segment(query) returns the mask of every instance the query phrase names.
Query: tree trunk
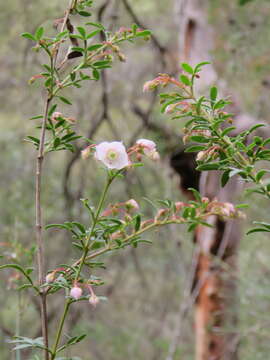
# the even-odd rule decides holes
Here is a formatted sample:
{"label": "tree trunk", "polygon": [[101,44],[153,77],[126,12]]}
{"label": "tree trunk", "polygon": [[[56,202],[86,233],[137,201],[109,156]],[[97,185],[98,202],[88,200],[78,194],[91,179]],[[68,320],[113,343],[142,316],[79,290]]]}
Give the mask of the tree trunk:
{"label": "tree trunk", "polygon": [[[199,287],[199,291],[195,307],[196,360],[237,360],[237,345],[234,340],[235,336],[234,328],[236,324],[235,307],[235,297],[236,293],[235,282],[236,262],[238,246],[240,238],[240,233],[238,221],[233,220],[225,221],[216,216],[212,216],[207,220],[214,228],[200,227],[198,228],[195,235],[195,240],[200,249],[196,274],[195,286]],[[211,198],[216,197],[222,201],[232,201],[232,197],[236,192],[238,185],[235,179],[224,189],[220,189],[218,183],[220,179],[217,173],[213,173],[204,173],[201,179],[200,188],[201,195]],[[203,181],[205,176],[207,181]]]}
{"label": "tree trunk", "polygon": [[[211,216],[207,221],[212,224],[214,228],[200,227],[196,231],[194,240],[199,248],[198,262],[196,272],[196,276],[193,288],[197,290],[198,295],[195,307],[195,316],[194,320],[195,332],[195,346],[196,360],[237,360],[237,348],[236,335],[234,331],[236,325],[235,306],[236,292],[235,279],[237,251],[240,238],[240,230],[237,221],[232,220],[226,221],[216,216]],[[194,64],[204,61],[211,61],[210,52],[213,48],[213,31],[207,21],[207,2],[196,0],[176,0],[177,16],[180,21],[180,35],[179,44],[181,60]],[[233,201],[242,185],[234,179],[225,188],[221,189],[219,172],[203,172],[200,178],[199,189],[201,194],[211,199],[216,197],[221,201]],[[213,66],[207,66],[202,74],[197,91],[202,91],[218,79]],[[239,116],[241,127],[251,124],[245,116]],[[186,172],[177,170],[172,162],[172,166],[182,175]],[[182,152],[178,156],[191,156]],[[182,187],[186,191],[187,187],[182,181]],[[227,90],[223,88],[224,93]]]}

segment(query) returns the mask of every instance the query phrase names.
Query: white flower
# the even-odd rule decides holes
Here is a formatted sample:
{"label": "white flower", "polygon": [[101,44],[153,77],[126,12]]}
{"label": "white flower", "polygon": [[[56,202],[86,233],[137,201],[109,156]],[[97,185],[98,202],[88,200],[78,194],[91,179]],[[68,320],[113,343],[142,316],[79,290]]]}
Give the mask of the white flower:
{"label": "white flower", "polygon": [[70,294],[70,296],[74,298],[76,300],[78,300],[82,295],[82,289],[80,287],[76,286],[75,286],[71,289]]}
{"label": "white flower", "polygon": [[100,161],[110,169],[119,169],[119,170],[129,165],[129,161],[127,152],[124,145],[120,142],[114,141],[116,142],[103,142],[97,145],[95,149],[96,149],[95,155],[96,159]]}

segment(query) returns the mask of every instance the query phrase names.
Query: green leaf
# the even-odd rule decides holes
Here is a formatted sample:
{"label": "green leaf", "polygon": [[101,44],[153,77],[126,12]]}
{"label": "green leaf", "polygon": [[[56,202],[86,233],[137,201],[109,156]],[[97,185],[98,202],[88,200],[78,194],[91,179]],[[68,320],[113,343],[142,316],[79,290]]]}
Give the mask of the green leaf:
{"label": "green leaf", "polygon": [[77,11],[79,15],[86,17],[90,17],[92,14],[90,12],[84,11]]}
{"label": "green leaf", "polygon": [[50,109],[48,113],[49,118],[52,114],[53,114],[57,107],[57,104],[53,104]]}
{"label": "green leaf", "polygon": [[27,136],[27,138],[31,140],[31,142],[35,143],[35,144],[39,145],[40,141],[38,138],[31,136]]}
{"label": "green leaf", "polygon": [[82,27],[77,27],[77,30],[81,35],[85,40],[86,38],[86,32],[84,28]]}
{"label": "green leaf", "polygon": [[[216,102],[213,108],[214,110],[221,109],[225,107],[225,105],[232,103],[228,101],[224,101],[223,99],[220,99],[220,100]],[[225,118],[225,115],[223,114],[222,118]],[[228,117],[228,114],[226,114],[226,117]]]}
{"label": "green leaf", "polygon": [[210,139],[200,135],[194,135],[196,136],[191,136],[190,139],[192,141],[200,143],[207,143],[211,140]]}
{"label": "green leaf", "polygon": [[86,36],[86,39],[89,39],[93,37],[102,31],[102,29],[97,29],[99,30],[96,30],[92,32]]}
{"label": "green leaf", "polygon": [[73,38],[80,39],[81,40],[85,40],[83,36],[78,34],[70,34],[70,37]]}
{"label": "green leaf", "polygon": [[247,204],[237,204],[239,205],[235,205],[235,208],[239,209],[243,208],[247,208],[250,206]]}
{"label": "green leaf", "polygon": [[248,235],[252,233],[259,232],[270,232],[270,229],[264,228],[254,228],[250,230],[246,233]]}
{"label": "green leaf", "polygon": [[254,0],[239,0],[239,5],[242,6],[243,6],[252,1]]}
{"label": "green leaf", "polygon": [[34,41],[36,41],[36,40],[35,36],[30,33],[26,32],[24,33],[22,33],[21,36],[27,39]]}
{"label": "green leaf", "polygon": [[258,128],[266,126],[266,124],[258,123],[260,124],[257,124],[251,127],[248,131],[249,134],[254,131]]}
{"label": "green leaf", "polygon": [[64,37],[69,34],[68,30],[64,30],[66,31],[60,32],[58,35],[57,33],[56,40],[58,40],[58,41]]}
{"label": "green leaf", "polygon": [[141,217],[138,213],[138,215],[136,215],[134,219],[135,223],[134,227],[136,232],[140,229],[141,223]]}
{"label": "green leaf", "polygon": [[196,152],[201,151],[205,149],[205,146],[199,145],[193,145],[195,146],[191,146],[186,149],[185,148],[185,152]]}
{"label": "green leaf", "polygon": [[86,229],[85,229],[84,225],[78,222],[73,221],[72,224],[76,226],[80,231],[81,233],[85,234],[86,233]]}
{"label": "green leaf", "polygon": [[109,60],[101,60],[99,61],[95,61],[97,62],[93,63],[93,66],[97,67],[102,68],[105,66],[110,65],[111,61]]}
{"label": "green leaf", "polygon": [[215,87],[211,87],[210,92],[210,98],[212,103],[214,103],[216,100],[218,92],[217,87],[213,86]]}
{"label": "green leaf", "polygon": [[39,41],[42,37],[44,33],[44,29],[43,27],[39,27],[36,31],[35,34],[35,38]]}
{"label": "green leaf", "polygon": [[240,175],[244,173],[243,170],[239,169],[231,169],[229,175],[230,178],[236,175]]}
{"label": "green leaf", "polygon": [[71,82],[72,80],[73,82],[76,78],[76,73],[75,72],[71,72],[70,75]]}
{"label": "green leaf", "polygon": [[198,115],[200,113],[201,107],[202,104],[205,99],[205,98],[203,95],[202,98],[201,96],[196,104],[196,111]]}
{"label": "green leaf", "polygon": [[67,97],[60,96],[58,96],[59,99],[66,104],[71,105],[73,104],[70,102],[71,101],[66,98]]}
{"label": "green leaf", "polygon": [[57,137],[54,139],[53,146],[55,148],[57,148],[61,143],[61,141],[59,137]]}
{"label": "green leaf", "polygon": [[105,31],[105,29],[103,25],[99,23],[89,22],[84,25],[89,25],[100,28]]}
{"label": "green leaf", "polygon": [[185,219],[189,217],[190,212],[190,208],[188,207],[187,206],[184,210],[182,215]]}
{"label": "green leaf", "polygon": [[50,76],[45,82],[44,84],[46,88],[50,88],[52,86],[53,80]]}
{"label": "green leaf", "polygon": [[92,74],[94,78],[94,79],[98,81],[100,78],[100,74],[98,70],[97,69],[93,69]]}
{"label": "green leaf", "polygon": [[70,345],[76,344],[77,343],[83,340],[87,335],[88,334],[82,334],[82,335],[74,337],[68,340],[67,344]]}
{"label": "green leaf", "polygon": [[36,116],[32,117],[28,120],[42,119],[43,119],[43,115],[38,115]]}
{"label": "green leaf", "polygon": [[259,182],[264,175],[268,172],[269,172],[269,170],[265,170],[263,169],[259,171],[256,175],[256,181]]}
{"label": "green leaf", "polygon": [[222,131],[221,136],[222,137],[226,135],[230,132],[236,129],[236,127],[235,126],[231,126],[231,127],[226,128]]}
{"label": "green leaf", "polygon": [[43,340],[44,339],[40,337],[35,339],[28,338],[26,337],[16,336],[14,340],[7,341],[10,343],[14,344],[18,344],[13,350],[23,349],[29,347],[48,350],[49,353],[52,354],[51,350],[44,346]]}
{"label": "green leaf", "polygon": [[192,192],[196,201],[201,202],[201,196],[199,192],[200,191],[195,190],[197,189],[192,188],[188,188],[188,190]]}
{"label": "green leaf", "polygon": [[197,223],[193,223],[189,225],[187,231],[190,232],[194,231],[198,224]]}
{"label": "green leaf", "polygon": [[144,37],[151,36],[152,32],[149,30],[146,30],[142,31],[137,31],[136,33],[136,37]]}
{"label": "green leaf", "polygon": [[179,78],[180,78],[180,80],[184,85],[189,86],[191,85],[191,83],[189,79],[186,75],[181,74]]}
{"label": "green leaf", "polygon": [[66,224],[49,224],[44,227],[45,229],[45,230],[53,228],[59,228],[63,229],[70,230],[70,226],[69,226]]}
{"label": "green leaf", "polygon": [[202,62],[200,63],[199,63],[195,66],[194,71],[194,73],[197,73],[201,71],[201,67],[207,65],[212,64],[209,62]]}
{"label": "green leaf", "polygon": [[98,49],[104,45],[101,44],[94,44],[90,46],[87,48],[87,51],[93,51]]}
{"label": "green leaf", "polygon": [[220,163],[207,163],[209,164],[205,164],[199,165],[196,169],[199,171],[205,171],[216,170],[220,169]]}
{"label": "green leaf", "polygon": [[17,270],[21,272],[33,286],[33,282],[31,278],[27,273],[20,265],[16,264],[6,264],[1,266],[0,265],[0,270],[8,268],[12,268]]}
{"label": "green leaf", "polygon": [[263,226],[270,230],[270,223],[263,222],[259,221],[255,221],[254,224],[262,225]]}
{"label": "green leaf", "polygon": [[221,184],[223,188],[225,185],[226,185],[230,178],[230,171],[232,170],[226,170],[222,175],[221,180]]}
{"label": "green leaf", "polygon": [[192,75],[193,73],[193,68],[187,63],[182,63],[181,65],[183,69],[183,70]]}

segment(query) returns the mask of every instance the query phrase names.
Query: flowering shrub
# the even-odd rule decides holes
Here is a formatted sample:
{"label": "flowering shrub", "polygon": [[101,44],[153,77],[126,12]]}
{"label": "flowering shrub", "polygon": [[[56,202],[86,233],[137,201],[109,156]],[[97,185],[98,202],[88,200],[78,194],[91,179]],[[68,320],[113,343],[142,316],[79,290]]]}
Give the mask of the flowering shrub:
{"label": "flowering shrub", "polygon": [[[92,275],[96,268],[103,267],[103,263],[92,261],[104,254],[149,241],[144,239],[144,233],[159,227],[171,224],[186,224],[189,231],[194,230],[198,224],[209,226],[206,222],[207,217],[213,214],[229,217],[239,216],[238,210],[231,204],[214,201],[201,197],[199,193],[193,190],[196,200],[187,203],[168,200],[161,201],[162,206],[152,218],[145,218],[140,212],[140,206],[134,198],[121,203],[107,204],[107,195],[113,183],[131,169],[143,165],[141,162],[144,156],[156,161],[160,159],[155,142],[147,139],[140,139],[127,150],[121,141],[105,142],[94,144],[88,139],[83,139],[90,144],[82,152],[82,156],[86,163],[91,155],[105,167],[106,182],[97,205],[90,203],[88,199],[82,199],[83,206],[89,217],[89,223],[83,224],[77,221],[69,221],[62,224],[48,224],[45,229],[61,228],[70,232],[74,240],[73,245],[79,252],[78,259],[71,264],[56,265],[54,269],[47,271],[44,264],[43,216],[41,199],[43,168],[44,159],[48,153],[63,150],[74,151],[74,140],[83,138],[74,131],[74,119],[66,116],[58,109],[61,103],[72,105],[71,100],[63,95],[63,89],[71,87],[80,88],[84,81],[98,81],[101,70],[112,66],[115,57],[122,62],[125,58],[119,46],[125,41],[130,41],[140,38],[148,38],[151,33],[147,30],[141,30],[135,25],[130,29],[122,28],[114,33],[107,31],[102,24],[89,22],[75,28],[72,23],[72,15],[87,17],[91,15],[89,9],[93,2],[89,0],[80,1],[72,0],[64,16],[56,21],[55,27],[60,29],[54,37],[45,36],[43,27],[38,28],[35,34],[24,33],[23,37],[33,42],[35,51],[43,51],[49,61],[42,65],[42,72],[32,77],[29,82],[41,81],[46,91],[44,114],[31,118],[37,120],[40,131],[39,139],[29,134],[27,140],[33,144],[37,150],[36,161],[36,217],[37,269],[30,269],[17,262],[1,265],[0,269],[14,269],[20,272],[26,283],[19,289],[31,288],[40,300],[42,338],[32,339],[24,337],[16,337],[11,342],[16,344],[16,350],[30,348],[42,350],[45,360],[65,359],[57,357],[63,350],[83,340],[87,334],[81,334],[65,341],[62,337],[65,320],[74,302],[87,301],[94,307],[104,298],[96,294],[95,288],[103,284],[103,280]],[[208,139],[207,144],[212,151],[208,151],[205,145],[195,148],[203,152],[202,159],[220,156],[221,148],[219,137],[206,138],[202,131],[209,130],[213,136],[211,126],[203,119],[204,128],[197,128],[197,117],[204,119],[202,115],[192,116],[193,112],[208,111],[215,108],[220,109],[216,102],[215,90],[212,90],[210,104],[203,98],[195,105],[189,102],[184,105],[185,117],[188,111],[194,120],[188,126],[191,140]],[[170,95],[164,94],[162,98],[168,100],[164,109],[168,112],[183,111],[179,108],[183,99],[193,100],[191,87],[189,91],[187,85],[192,85],[197,72],[193,72],[192,81],[186,77],[180,82],[163,74],[145,86],[146,91],[160,85],[174,84],[187,94]],[[55,333],[48,334],[47,298],[60,291],[64,292],[63,310]],[[67,74],[60,71],[72,58],[80,58],[79,63],[71,68]],[[71,46],[60,60],[59,50],[63,43],[70,43]],[[218,112],[222,119],[227,119],[226,114]],[[103,40],[97,40],[97,34],[102,34]],[[238,153],[236,161],[244,162]],[[249,176],[261,177],[249,171]],[[54,343],[49,344],[49,334]],[[42,359],[41,355],[36,355],[35,359]],[[199,165],[203,171],[205,165]],[[227,167],[224,171],[229,175]]]}
{"label": "flowering shrub", "polygon": [[[197,97],[194,90],[195,81],[200,78],[199,74],[203,66],[208,65],[208,62],[202,62],[193,67],[186,63],[182,64],[183,73],[180,75],[178,80],[166,74],[161,74],[156,78],[147,82],[144,86],[144,90],[153,90],[158,86],[167,87],[170,83],[175,87],[172,91],[160,94],[161,113],[172,114],[172,119],[187,119],[184,128],[183,143],[192,142],[191,146],[187,147],[186,152],[193,152],[197,153],[196,159],[198,164],[197,170],[202,171],[218,170],[222,172],[221,183],[224,187],[231,177],[237,175],[241,177],[242,181],[254,185],[246,189],[247,193],[256,193],[264,196],[270,200],[270,186],[268,174],[270,173],[270,169],[261,169],[259,166],[262,161],[266,162],[270,161],[270,152],[269,148],[270,138],[263,138],[256,135],[250,136],[259,128],[267,125],[260,123],[256,124],[249,129],[234,135],[233,132],[237,128],[233,124],[232,114],[226,112],[224,108],[231,102],[226,99],[218,98],[218,90],[214,85],[210,90],[209,97],[203,96]],[[261,231],[270,232],[270,224],[263,222],[255,222],[261,226],[251,229],[249,233]],[[234,207],[230,204],[225,203],[222,212],[228,215],[229,213],[234,212]]]}

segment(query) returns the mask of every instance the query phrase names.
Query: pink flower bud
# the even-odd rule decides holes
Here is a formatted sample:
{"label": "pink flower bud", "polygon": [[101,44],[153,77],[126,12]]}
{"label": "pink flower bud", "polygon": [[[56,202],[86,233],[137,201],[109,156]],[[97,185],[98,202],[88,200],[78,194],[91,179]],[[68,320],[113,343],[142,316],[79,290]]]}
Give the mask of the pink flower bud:
{"label": "pink flower bud", "polygon": [[138,145],[144,150],[145,154],[152,152],[156,150],[156,146],[155,142],[152,141],[147,139],[140,139],[136,141],[137,146]]}
{"label": "pink flower bud", "polygon": [[89,146],[87,147],[81,151],[81,155],[83,160],[87,159],[90,155],[91,149],[91,147]]}
{"label": "pink flower bud", "polygon": [[175,108],[174,104],[172,104],[168,105],[165,109],[165,114],[169,114],[173,112]]}
{"label": "pink flower bud", "polygon": [[175,202],[174,206],[175,205],[176,212],[180,211],[186,204],[183,202]]}
{"label": "pink flower bud", "polygon": [[141,229],[142,229],[148,226],[154,222],[156,220],[152,219],[150,219],[143,221],[141,224]]}
{"label": "pink flower bud", "polygon": [[233,216],[236,214],[236,210],[233,204],[228,202],[225,202],[221,208],[222,215],[223,215],[228,217]]}
{"label": "pink flower bud", "polygon": [[156,149],[156,145],[155,142],[152,141],[147,139],[140,139],[136,141],[136,143],[146,156],[153,160],[153,161],[157,161],[161,158],[160,157]]}
{"label": "pink flower bud", "polygon": [[153,90],[158,86],[158,82],[157,82],[154,80],[149,80],[151,81],[147,81],[144,85],[143,88],[143,92],[145,92]]}
{"label": "pink flower bud", "polygon": [[159,74],[159,76],[152,80],[148,81],[144,84],[143,90],[144,92],[147,91],[154,90],[158,85],[162,85],[164,87],[170,83],[175,85],[179,87],[183,87],[183,86],[180,82],[175,79],[171,77],[167,74]]}
{"label": "pink flower bud", "polygon": [[167,209],[162,208],[160,209],[159,209],[155,218],[155,221],[164,220],[164,219],[168,213],[169,210]]}
{"label": "pink flower bud", "polygon": [[207,156],[207,152],[205,151],[202,151],[198,152],[198,153],[196,157],[196,160],[199,161],[200,161],[204,160]]}
{"label": "pink flower bud", "polygon": [[82,295],[82,289],[80,287],[76,286],[74,286],[70,291],[70,296],[72,297],[76,300],[78,300]]}
{"label": "pink flower bud", "polygon": [[55,273],[54,272],[50,272],[52,273],[47,274],[46,279],[45,277],[46,283],[52,283],[53,282],[55,277]]}
{"label": "pink flower bud", "polygon": [[123,53],[119,52],[118,55],[119,60],[122,62],[126,62],[126,57]]}
{"label": "pink flower bud", "polygon": [[89,303],[95,307],[96,307],[96,306],[99,302],[100,301],[98,297],[93,293],[90,297],[89,299]]}
{"label": "pink flower bud", "polygon": [[111,239],[114,240],[123,238],[124,233],[120,231],[118,231],[111,234]]}
{"label": "pink flower bud", "polygon": [[131,211],[132,210],[137,211],[139,210],[139,206],[137,202],[135,201],[137,200],[131,199],[129,200],[125,203],[125,205],[127,209],[127,210]]}
{"label": "pink flower bud", "polygon": [[63,114],[60,112],[54,112],[51,117],[51,120],[54,121],[58,120],[58,119],[63,117]]}
{"label": "pink flower bud", "polygon": [[157,151],[153,151],[153,152],[149,154],[149,158],[154,161],[158,161],[160,160],[160,156],[158,152]]}

